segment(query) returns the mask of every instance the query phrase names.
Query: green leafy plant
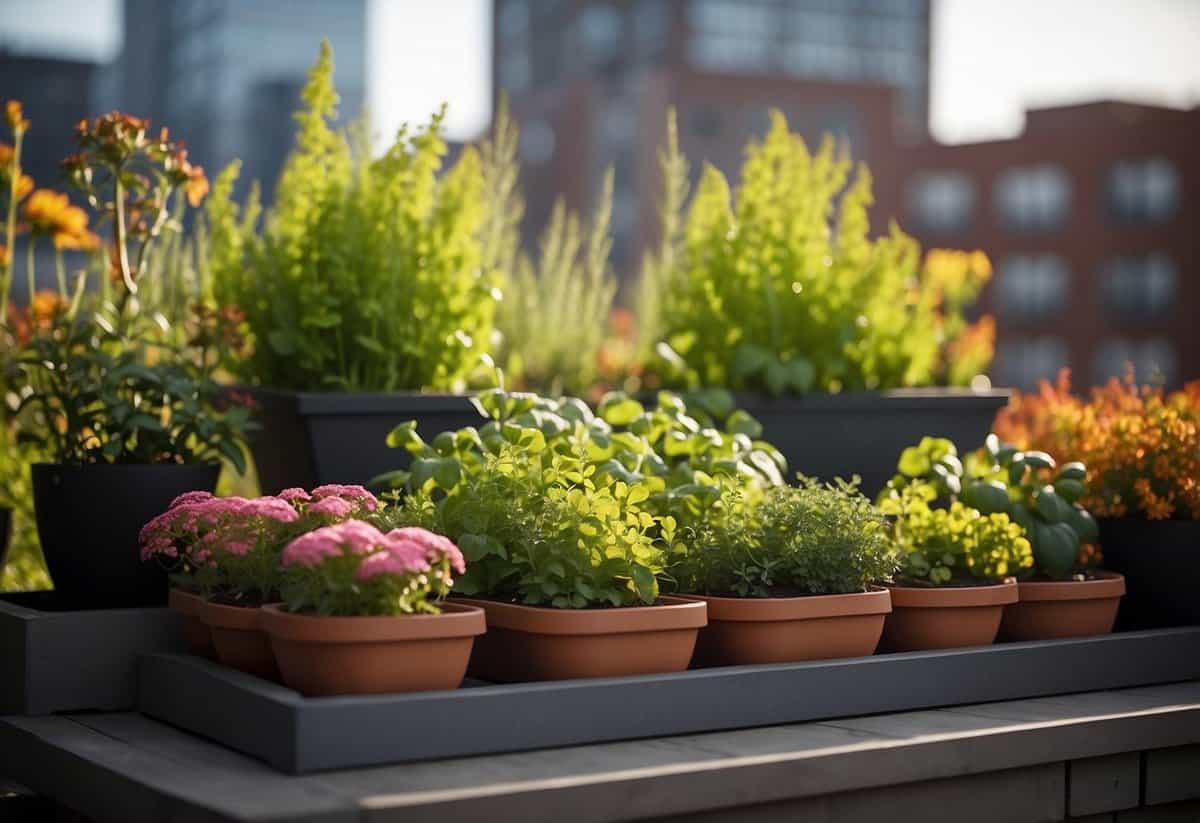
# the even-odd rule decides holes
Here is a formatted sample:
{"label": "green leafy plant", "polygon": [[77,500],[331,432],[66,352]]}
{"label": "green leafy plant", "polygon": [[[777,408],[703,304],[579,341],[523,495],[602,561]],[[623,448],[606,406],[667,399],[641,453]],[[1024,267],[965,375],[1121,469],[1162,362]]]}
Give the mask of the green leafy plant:
{"label": "green leafy plant", "polygon": [[829,485],[801,476],[798,485],[771,487],[758,503],[730,505],[730,516],[706,522],[688,532],[671,570],[681,591],[689,593],[760,597],[856,593],[891,579],[897,568],[897,556],[882,515],[859,491],[856,484],[839,480]]}
{"label": "green leafy plant", "polygon": [[489,346],[499,282],[495,271],[485,267],[481,240],[483,176],[478,152],[468,147],[449,171],[441,172],[447,148],[442,136],[443,112],[436,113],[426,127],[413,131],[402,125],[387,152],[372,160],[367,124],[361,123],[347,136],[334,130],[338,99],[334,88],[332,50],[326,41],[304,87],[297,142],[285,163],[272,208],[263,216],[255,188],[241,207],[231,197],[238,170],[236,163],[219,175],[207,208],[210,235],[209,264],[218,301],[241,309],[253,350],[248,358],[235,360],[230,367],[244,380],[282,388],[363,391],[460,388]]}
{"label": "green leafy plant", "polygon": [[[605,397],[595,413],[578,398],[552,399],[497,388],[481,392],[474,400],[486,424],[439,434],[426,444],[410,422],[397,427],[389,437],[389,445],[405,449],[414,457],[408,470],[391,474],[387,479],[408,489],[404,506],[392,512],[393,524],[419,525],[452,537],[471,564],[457,590],[565,607],[653,602],[658,590],[655,576],[663,572],[681,522],[694,523],[722,513],[722,489],[734,487],[748,496],[781,481],[777,452],[741,431],[718,431],[689,416],[681,398],[663,393],[654,409],[618,392]],[[735,418],[736,425],[749,429],[757,425],[748,416]]]}
{"label": "green leafy plant", "polygon": [[491,135],[481,146],[485,199],[483,242],[485,264],[504,274],[503,295],[496,312],[497,348],[495,355],[514,385],[555,395],[586,393],[598,380],[600,363],[617,284],[609,263],[611,247],[610,226],[613,179],[612,169],[606,173],[589,226],[559,198],[541,235],[536,259],[520,248],[520,226],[525,207],[518,188],[518,131],[509,114],[507,100],[502,96]]}
{"label": "green leafy plant", "polygon": [[969,334],[961,313],[991,271],[982,255],[956,258],[958,265],[921,268],[919,245],[893,225],[885,236],[871,239],[868,210],[873,201],[870,172],[862,164],[853,172],[849,154],[828,138],[814,154],[788,127],[782,114],[773,111],[771,128],[763,140],[749,144],[736,191],[715,167],[706,166],[683,219],[686,167],[671,131],[661,161],[665,183],[659,252],[647,258],[642,291],[644,310],[657,315],[643,322],[644,334],[656,334],[657,368],[669,383],[785,393],[874,389],[921,385],[962,375],[946,365],[947,353]]}
{"label": "green leafy plant", "polygon": [[898,473],[879,496],[877,506],[891,521],[891,533],[901,557],[901,573],[903,582],[928,585],[961,585],[979,581],[994,581],[1025,574],[1033,568],[1034,556],[1023,526],[1002,512],[982,512],[958,497],[962,489],[964,468],[952,442],[938,438],[924,438],[919,444],[902,451]]}
{"label": "green leafy plant", "polygon": [[1083,463],[1075,461],[1058,466],[1050,455],[1039,451],[1023,451],[1001,441],[994,433],[988,437],[984,448],[972,454],[967,464],[967,476],[959,499],[986,514],[1003,513],[1023,527],[1031,543],[1034,559],[1034,572],[1052,579],[1064,579],[1085,571],[1096,559],[1095,544],[1099,537],[1097,522],[1078,501],[1087,493],[1087,470]]}

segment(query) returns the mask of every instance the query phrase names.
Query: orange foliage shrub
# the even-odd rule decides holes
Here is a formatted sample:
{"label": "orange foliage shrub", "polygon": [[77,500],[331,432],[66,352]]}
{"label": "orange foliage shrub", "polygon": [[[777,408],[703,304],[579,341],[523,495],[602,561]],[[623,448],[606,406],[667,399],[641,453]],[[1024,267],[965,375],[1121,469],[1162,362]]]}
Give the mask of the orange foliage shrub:
{"label": "orange foliage shrub", "polygon": [[1200,381],[1189,383],[1182,390],[1167,395],[1160,387],[1138,386],[1131,373],[1124,381],[1111,379],[1105,386],[1094,388],[1088,401],[1070,394],[1069,370],[1063,370],[1054,384],[1044,381],[1036,393],[1015,395],[1009,406],[999,414],[994,429],[998,436],[1023,449],[1039,449],[1059,459],[1081,460],[1088,466],[1088,494],[1080,502],[1097,517],[1139,516],[1149,519],[1200,519]]}

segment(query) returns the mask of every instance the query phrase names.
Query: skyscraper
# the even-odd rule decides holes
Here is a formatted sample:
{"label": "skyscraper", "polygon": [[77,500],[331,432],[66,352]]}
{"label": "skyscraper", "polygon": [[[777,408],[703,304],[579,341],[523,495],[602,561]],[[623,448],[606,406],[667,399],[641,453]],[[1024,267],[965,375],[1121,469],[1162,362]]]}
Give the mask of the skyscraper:
{"label": "skyscraper", "polygon": [[308,67],[315,61],[320,41],[327,37],[333,45],[343,121],[358,116],[363,106],[366,81],[366,0],[256,0],[252,4],[235,0],[124,0],[124,46],[117,62],[105,69],[97,85],[95,99],[100,108],[120,108],[170,126],[173,135],[186,139],[193,159],[213,174],[237,157],[243,161],[243,180],[260,179],[269,197],[295,130],[290,114],[300,103],[299,95]]}

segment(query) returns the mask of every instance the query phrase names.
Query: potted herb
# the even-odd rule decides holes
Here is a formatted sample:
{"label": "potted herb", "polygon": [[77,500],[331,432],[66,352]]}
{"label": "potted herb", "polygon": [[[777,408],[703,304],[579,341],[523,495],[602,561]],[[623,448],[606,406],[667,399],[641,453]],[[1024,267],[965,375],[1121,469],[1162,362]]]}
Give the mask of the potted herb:
{"label": "potted herb", "polygon": [[[46,189],[33,190],[20,213],[29,230],[26,276],[31,302],[24,312],[8,311],[18,345],[5,361],[6,378],[18,403],[12,410],[21,440],[52,461],[32,466],[32,487],[39,537],[53,583],[64,602],[80,607],[128,606],[161,603],[167,594],[162,571],[138,562],[137,537],[140,526],[182,492],[215,487],[221,457],[242,468],[241,436],[247,425],[248,410],[227,404],[214,377],[219,330],[196,316],[187,329],[174,329],[161,313],[146,311],[140,300],[154,289],[150,266],[156,241],[179,226],[170,214],[173,198],[197,205],[208,189],[202,169],[190,163],[182,144],[151,133],[145,120],[114,112],[77,125],[79,153],[64,161],[65,175],[112,231],[110,254],[97,255],[92,268],[69,274],[64,251],[99,251],[100,239],[88,229],[88,214],[63,194]],[[34,247],[43,241],[55,249],[57,289],[37,292]],[[97,288],[87,289],[89,274],[96,274]],[[5,274],[5,300],[12,278]]]}
{"label": "potted herb", "polygon": [[233,200],[237,164],[220,174],[206,208],[210,235],[208,259],[218,302],[238,307],[253,354],[228,363],[236,378],[253,387],[265,428],[252,446],[263,491],[333,482],[364,482],[392,466],[378,447],[397,419],[418,418],[424,428],[438,430],[468,425],[476,418],[466,396],[456,395],[488,349],[499,283],[483,255],[480,237],[485,176],[477,150],[468,147],[450,169],[442,171],[446,151],[440,112],[421,130],[400,129],[386,153],[372,160],[367,123],[359,124],[348,136],[334,130],[338,100],[334,86],[332,51],[326,41],[304,87],[296,144],[285,162],[271,208],[263,214],[255,188],[241,207]]}
{"label": "potted herb", "polygon": [[1200,383],[1194,382],[1171,394],[1157,386],[1138,386],[1131,373],[1124,381],[1114,379],[1092,390],[1088,398],[1071,394],[1069,374],[1064,370],[1055,384],[1043,383],[1037,393],[1017,396],[996,421],[996,434],[1024,449],[1039,449],[1059,459],[1076,458],[1088,466],[1087,487],[1079,502],[1096,517],[1105,568],[1124,575],[1128,591],[1121,604],[1117,624],[1125,629],[1200,624],[1200,606],[1192,583],[1200,574],[1200,482]]}
{"label": "potted herb", "polygon": [[452,585],[452,574],[466,571],[462,555],[450,540],[419,528],[395,529],[386,533],[361,520],[350,520],[314,530],[293,540],[282,552],[281,591],[284,603],[265,606],[261,622],[268,635],[285,684],[308,696],[386,693],[458,688],[466,671],[474,639],[485,631],[484,611],[474,606],[443,602]]}
{"label": "potted herb", "polygon": [[1098,568],[1097,523],[1078,501],[1086,492],[1087,468],[1077,460],[1058,467],[1053,457],[1041,451],[1021,451],[992,435],[988,438],[985,447],[969,456],[960,500],[986,514],[1003,512],[1023,527],[1033,550],[1034,566],[1018,581],[1019,601],[1006,608],[1000,636],[1010,640],[1036,640],[1104,634],[1111,632],[1126,585],[1122,575]]}
{"label": "potted herb", "polygon": [[892,534],[901,558],[900,572],[890,589],[893,609],[886,622],[880,647],[891,652],[987,645],[996,639],[1006,605],[1017,602],[1018,590],[1014,576],[1033,568],[1033,554],[1022,526],[1003,513],[984,514],[956,498],[961,489],[963,467],[953,444],[941,438],[924,438],[919,445],[906,448],[899,461],[899,471],[879,498],[880,509],[891,518]]}
{"label": "potted herb", "polygon": [[755,416],[792,466],[812,476],[861,476],[866,491],[875,495],[891,476],[891,455],[929,431],[960,442],[980,442],[1007,393],[966,388],[991,361],[992,319],[969,325],[963,314],[992,272],[984,254],[932,250],[922,266],[919,244],[896,228],[872,239],[867,212],[872,202],[871,175],[828,139],[812,153],[777,111],[765,139],[749,144],[736,190],[714,167],[706,166],[689,204],[687,163],[677,146],[673,117],[668,122],[668,143],[662,155],[661,248],[648,258],[639,295],[644,353],[655,376],[670,386],[724,388],[738,392],[737,405]]}
{"label": "potted herb", "polygon": [[711,518],[683,537],[685,546],[670,569],[680,591],[703,600],[708,606],[708,625],[700,632],[695,659],[700,665],[735,665],[863,656],[875,652],[891,602],[888,591],[880,585],[890,580],[897,567],[896,554],[882,514],[850,483],[822,484],[814,479],[801,477],[797,486],[779,486],[769,489],[759,503],[731,502],[725,515]]}
{"label": "potted herb", "polygon": [[170,569],[174,586],[169,603],[193,625],[189,635],[196,653],[204,651],[205,639],[194,620],[207,627],[216,658],[225,665],[272,680],[279,676],[269,641],[260,624],[262,606],[279,601],[281,582],[280,556],[286,544],[307,532],[376,511],[380,505],[372,493],[358,486],[324,486],[310,492],[297,488],[285,490],[279,495],[249,499],[241,497],[215,497],[206,493],[185,494],[143,527],[140,536],[142,561],[154,560]]}
{"label": "potted herb", "polygon": [[482,427],[441,433],[426,445],[411,423],[396,428],[388,441],[413,453],[412,469],[402,477],[409,491],[402,506],[389,510],[391,525],[417,525],[450,537],[461,549],[469,566],[454,588],[487,613],[488,633],[477,642],[469,673],[486,680],[523,681],[623,675],[683,670],[691,659],[698,629],[705,623],[705,604],[660,596],[657,576],[665,567],[667,547],[674,543],[676,521],[649,511],[650,496],[666,484],[646,472],[660,463],[646,439],[629,431],[619,432],[575,398],[556,401],[497,388],[475,398],[480,411],[492,419]]}

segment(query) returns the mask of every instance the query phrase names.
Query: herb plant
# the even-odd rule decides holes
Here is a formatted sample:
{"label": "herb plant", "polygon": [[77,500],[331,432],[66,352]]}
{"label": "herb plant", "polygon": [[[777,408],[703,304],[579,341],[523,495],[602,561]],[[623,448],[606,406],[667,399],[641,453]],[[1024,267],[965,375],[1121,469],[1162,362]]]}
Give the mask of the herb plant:
{"label": "herb plant", "polygon": [[465,573],[463,557],[455,545],[444,537],[419,528],[394,529],[386,534],[361,519],[320,527],[297,538],[284,548],[281,557],[281,594],[288,611],[326,616],[390,616],[440,613],[438,602],[449,594],[452,584],[452,572]]}
{"label": "herb plant", "polygon": [[899,472],[881,493],[877,502],[880,509],[890,519],[892,537],[901,556],[901,579],[904,583],[922,585],[963,585],[975,582],[996,582],[1008,577],[1028,574],[1034,566],[1033,552],[1023,526],[1004,512],[982,512],[960,498],[964,469],[953,444],[941,438],[924,438],[918,445],[904,450],[899,462]]}
{"label": "herb plant", "polygon": [[671,570],[682,592],[743,597],[794,596],[812,594],[840,594],[865,591],[874,585],[890,580],[897,568],[897,557],[882,514],[858,491],[857,484],[840,481],[828,485],[803,476],[796,486],[773,486],[758,503],[731,506],[730,516],[700,525],[685,536],[686,547]]}
{"label": "herb plant", "polygon": [[218,179],[206,210],[212,235],[209,256],[216,296],[222,305],[236,305],[243,314],[254,352],[231,365],[248,382],[300,390],[380,391],[459,388],[488,347],[499,284],[494,271],[484,268],[481,244],[483,179],[478,152],[469,147],[449,171],[441,172],[447,147],[442,135],[442,112],[416,132],[403,125],[383,156],[371,159],[368,127],[362,122],[348,137],[334,130],[338,99],[334,88],[332,50],[326,41],[304,87],[297,143],[285,162],[272,207],[263,217],[256,189],[241,207],[231,197],[238,166],[227,168]]}
{"label": "herb plant", "polygon": [[873,201],[869,171],[860,164],[852,174],[851,158],[828,138],[814,154],[788,127],[783,115],[774,111],[768,135],[748,147],[736,190],[715,167],[706,166],[684,217],[678,213],[684,204],[686,167],[671,131],[662,159],[664,186],[660,250],[647,259],[642,292],[643,308],[658,315],[642,323],[646,333],[657,334],[658,367],[669,381],[690,386],[723,386],[737,390],[765,390],[772,394],[881,389],[971,378],[949,356],[983,367],[989,357],[964,350],[969,341],[990,351],[985,324],[969,329],[961,313],[991,273],[984,255],[936,255],[922,268],[919,245],[893,224],[886,235],[871,239],[867,210]]}
{"label": "herb plant", "polygon": [[1087,469],[1082,462],[1073,461],[1059,467],[1050,455],[1037,451],[1022,451],[1002,442],[993,434],[988,437],[985,447],[969,457],[967,474],[960,500],[986,514],[1003,512],[1023,527],[1032,546],[1036,572],[1052,579],[1065,579],[1095,564],[1098,559],[1095,546],[1098,539],[1098,525],[1079,501],[1086,492]]}

